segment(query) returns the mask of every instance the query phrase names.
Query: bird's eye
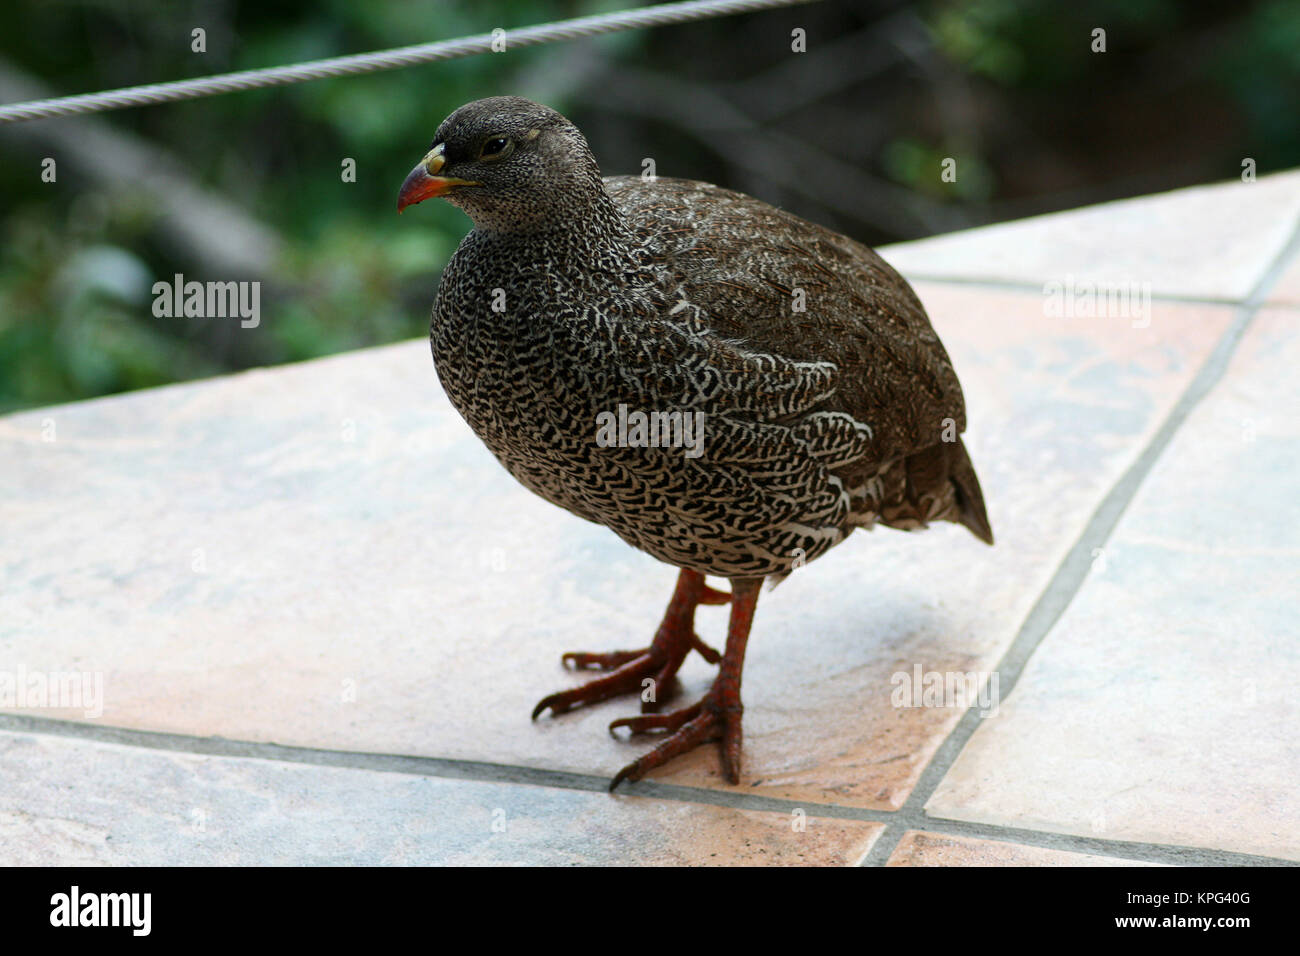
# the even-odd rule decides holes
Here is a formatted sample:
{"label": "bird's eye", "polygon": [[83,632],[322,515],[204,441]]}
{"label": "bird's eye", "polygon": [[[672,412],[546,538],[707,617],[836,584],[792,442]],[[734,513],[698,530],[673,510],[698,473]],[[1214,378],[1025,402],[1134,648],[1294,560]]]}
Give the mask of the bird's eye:
{"label": "bird's eye", "polygon": [[511,141],[505,137],[494,137],[489,139],[484,143],[480,153],[480,159],[503,154],[508,150]]}

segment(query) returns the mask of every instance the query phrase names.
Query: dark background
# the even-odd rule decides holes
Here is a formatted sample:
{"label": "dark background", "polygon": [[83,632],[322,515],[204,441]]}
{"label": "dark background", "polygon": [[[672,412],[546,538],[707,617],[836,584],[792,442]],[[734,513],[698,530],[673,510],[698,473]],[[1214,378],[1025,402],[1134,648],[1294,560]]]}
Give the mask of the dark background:
{"label": "dark background", "polygon": [[[451,109],[479,97],[514,92],[554,105],[584,129],[606,174],[635,173],[652,157],[660,175],[701,179],[748,192],[874,245],[1241,175],[1243,158],[1254,158],[1260,175],[1300,165],[1300,5],[1291,0],[1201,3],[1166,0],[987,0],[917,3],[828,0],[807,6],[181,103],[0,127],[0,411],[96,396],[424,335],[439,272],[469,223],[443,203],[429,203],[396,217],[395,190]],[[624,8],[635,3],[532,0],[181,2],[6,0],[0,13],[0,103],[85,92],[382,49]],[[262,323],[244,330],[236,319],[162,319],[152,316],[151,285],[180,271],[187,280],[262,280]],[[206,29],[207,53],[191,52],[191,30]],[[939,177],[944,157],[957,159],[957,182]],[[56,183],[39,178],[45,156],[57,161]],[[807,53],[790,50],[794,28],[806,30]],[[1093,29],[1106,30],[1106,53],[1091,52]],[[343,159],[356,160],[356,183],[341,180]]]}

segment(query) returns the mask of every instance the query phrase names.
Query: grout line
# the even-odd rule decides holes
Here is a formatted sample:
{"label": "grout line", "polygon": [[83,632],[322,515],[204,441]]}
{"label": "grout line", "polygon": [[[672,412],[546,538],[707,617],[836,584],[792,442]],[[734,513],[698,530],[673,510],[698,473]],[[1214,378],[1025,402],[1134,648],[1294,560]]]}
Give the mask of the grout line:
{"label": "grout line", "polygon": [[[1054,626],[1083,585],[1091,567],[1093,549],[1104,546],[1145,479],[1192,411],[1223,377],[1235,351],[1275,283],[1300,250],[1300,226],[1296,228],[1257,281],[1230,324],[1145,449],[1101,501],[1079,537],[1028,614],[1019,632],[997,667],[1001,697],[1010,696],[1030,657]],[[938,748],[901,809],[924,813],[924,807],[980,724],[978,709],[972,706]],[[876,841],[861,866],[880,866],[890,857],[902,836],[902,830],[894,825]]]}
{"label": "grout line", "polygon": [[[1046,849],[1141,862],[1179,866],[1235,866],[1256,865],[1300,867],[1300,862],[1267,856],[1209,849],[1184,845],[1134,842],[1058,832],[930,817],[921,812],[919,821],[912,826],[900,822],[890,826],[889,830],[900,829],[899,837],[909,829],[942,835],[974,838]],[[883,833],[866,857],[871,858],[887,835]],[[863,866],[873,865],[864,861]]]}
{"label": "grout line", "polygon": [[[45,735],[167,753],[265,761],[342,769],[393,773],[469,782],[526,785],[604,794],[609,778],[602,776],[465,760],[325,749],[138,730],[26,715],[0,714],[0,733]],[[1116,840],[929,817],[920,808],[905,807],[897,811],[820,804],[732,791],[644,781],[626,788],[625,796],[716,806],[727,809],[789,813],[799,809],[812,819],[843,819],[887,824],[865,859],[869,859],[892,831],[920,830],[947,835],[976,837],[1053,849],[1148,862],[1206,866],[1272,865],[1300,866],[1300,861],[1200,847]]]}
{"label": "grout line", "polygon": [[[884,867],[893,855],[906,832],[910,828],[900,823],[890,825],[881,834],[857,866],[863,867]],[[928,766],[927,770],[945,753],[942,746]],[[908,806],[911,801],[911,794],[902,809],[917,812],[918,806]],[[945,745],[960,730],[961,724],[945,741]],[[922,778],[914,789],[913,795],[925,778],[924,772]],[[929,829],[928,820],[926,825],[917,829]],[[919,812],[924,813],[923,808]]]}

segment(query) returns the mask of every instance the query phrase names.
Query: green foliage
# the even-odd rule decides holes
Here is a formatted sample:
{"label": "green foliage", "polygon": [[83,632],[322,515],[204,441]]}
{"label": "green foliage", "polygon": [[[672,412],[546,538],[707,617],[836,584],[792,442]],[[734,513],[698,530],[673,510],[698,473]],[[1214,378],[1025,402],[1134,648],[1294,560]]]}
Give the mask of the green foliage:
{"label": "green foliage", "polygon": [[[887,175],[896,181],[936,198],[956,197],[963,200],[978,201],[986,200],[992,195],[994,178],[992,171],[979,156],[963,149],[956,149],[951,154],[942,149],[930,147],[912,138],[900,138],[887,143],[882,156],[882,164]],[[953,175],[950,181],[941,178],[947,160],[953,160]]]}
{"label": "green foliage", "polygon": [[[438,123],[459,104],[487,95],[521,91],[519,78],[548,59],[563,59],[562,48],[541,48],[101,115],[95,120],[154,144],[179,163],[193,182],[274,231],[283,242],[284,256],[258,276],[214,275],[212,266],[169,243],[158,198],[106,175],[96,180],[76,172],[70,157],[59,155],[56,183],[40,182],[42,151],[19,139],[0,155],[0,412],[216,374],[247,365],[288,362],[425,334],[438,273],[469,225],[460,212],[435,202],[395,216],[396,187],[425,151]],[[0,34],[0,60],[66,94],[301,61],[474,34],[597,12],[609,3],[565,3],[552,0],[352,3],[342,0],[226,5],[8,0]],[[189,280],[262,279],[262,322],[257,329],[240,329],[237,320],[156,318],[152,313],[151,284],[180,272]],[[206,29],[207,53],[191,51],[191,29]],[[343,159],[355,159],[356,182],[342,181]]]}
{"label": "green foliage", "polygon": [[1293,157],[1300,153],[1300,10],[1294,0],[1270,0],[1249,10],[1245,20],[1230,36],[1226,54],[1213,65],[1215,77],[1233,92],[1235,100],[1241,104],[1250,125],[1254,157],[1263,169],[1276,168],[1294,161]]}

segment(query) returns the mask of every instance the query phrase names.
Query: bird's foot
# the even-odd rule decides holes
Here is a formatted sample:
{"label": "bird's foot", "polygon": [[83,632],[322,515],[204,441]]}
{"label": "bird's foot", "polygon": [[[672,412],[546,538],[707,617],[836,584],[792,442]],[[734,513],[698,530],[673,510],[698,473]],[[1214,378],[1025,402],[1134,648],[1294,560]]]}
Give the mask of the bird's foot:
{"label": "bird's foot", "polygon": [[669,696],[677,671],[691,650],[697,650],[709,663],[719,663],[721,655],[702,641],[694,631],[694,610],[700,604],[724,604],[730,601],[730,594],[707,587],[701,573],[682,570],[675,592],[651,646],[643,649],[600,653],[565,653],[562,658],[563,665],[572,669],[597,669],[609,671],[607,675],[574,688],[548,696],[537,704],[532,715],[534,720],[547,709],[558,715],[580,705],[590,705],[622,694],[641,693],[643,712],[649,713],[657,710],[663,698]]}
{"label": "bird's foot", "polygon": [[612,780],[609,788],[612,792],[623,780],[636,781],[652,770],[707,741],[721,739],[721,773],[730,784],[737,785],[740,779],[743,707],[739,696],[745,650],[762,579],[733,579],[733,596],[726,649],[718,674],[710,690],[698,704],[666,714],[617,719],[610,726],[611,734],[621,727],[626,728],[634,735],[644,733],[664,733],[668,736],[654,749],[620,770]]}
{"label": "bird's foot", "polygon": [[661,715],[646,715],[615,720],[610,724],[610,732],[625,726],[632,734],[663,733],[669,735],[656,748],[620,770],[611,781],[609,788],[612,792],[623,780],[638,781],[649,771],[661,766],[673,758],[711,740],[721,739],[722,774],[731,785],[739,784],[742,743],[742,720],[743,710],[738,693],[730,694],[721,686],[723,682],[720,677],[707,696],[695,705]]}
{"label": "bird's foot", "polygon": [[[573,670],[591,669],[606,670],[615,670],[631,662],[658,654],[653,646],[637,650],[596,653],[570,652],[562,655],[562,665]],[[721,658],[720,653],[703,642],[698,635],[692,631],[684,636],[689,645],[688,649],[695,649],[711,664],[717,664]],[[666,643],[675,646],[681,643],[681,639],[675,638],[671,641]]]}

